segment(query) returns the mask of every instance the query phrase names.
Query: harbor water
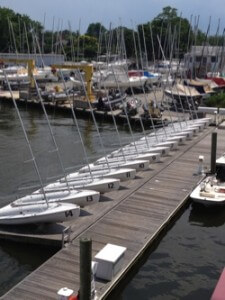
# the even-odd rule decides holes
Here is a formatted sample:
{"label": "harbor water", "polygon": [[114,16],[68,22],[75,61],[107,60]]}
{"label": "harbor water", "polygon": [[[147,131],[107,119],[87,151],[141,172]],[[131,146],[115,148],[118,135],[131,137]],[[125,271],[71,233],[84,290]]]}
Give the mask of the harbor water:
{"label": "harbor water", "polygon": [[185,210],[179,218],[161,239],[158,244],[153,247],[154,249],[147,255],[146,259],[121,293],[121,299],[126,300],[142,299],[169,300],[182,299],[195,300],[210,299],[221,272],[225,266],[225,257],[224,253],[225,245],[225,208],[205,208],[199,205],[190,204]]}
{"label": "harbor water", "polygon": [[[126,283],[125,287],[118,292],[115,299],[193,299],[210,299],[214,287],[225,264],[224,248],[225,244],[225,209],[207,209],[189,204],[176,221],[147,254],[139,269],[134,271],[133,276]],[[4,206],[15,199],[36,189],[40,186],[37,178],[16,112],[12,105],[0,103],[0,207]],[[58,250],[46,247],[27,245],[0,240],[0,265],[1,269],[0,282],[0,295],[2,295],[40,265]],[[44,182],[52,182],[63,175],[44,115],[41,111],[20,106],[21,115]],[[49,116],[52,127],[66,171],[71,172],[79,168],[85,161],[76,127],[71,117],[52,112]],[[100,145],[96,130],[92,121],[79,119],[79,124],[90,162],[105,154]],[[105,147],[107,153],[119,147],[118,139],[112,123],[98,123]],[[119,126],[121,140],[125,143],[131,141],[129,133],[126,126]],[[134,132],[135,137],[141,132]]]}

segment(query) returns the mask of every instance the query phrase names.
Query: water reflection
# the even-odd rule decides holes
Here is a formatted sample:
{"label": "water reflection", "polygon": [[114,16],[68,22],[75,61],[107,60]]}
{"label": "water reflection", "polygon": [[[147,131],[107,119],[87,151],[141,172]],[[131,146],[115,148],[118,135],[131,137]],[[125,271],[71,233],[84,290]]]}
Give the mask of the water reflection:
{"label": "water reflection", "polygon": [[206,207],[203,205],[197,203],[193,203],[191,209],[189,219],[190,224],[198,226],[207,227],[217,227],[222,226],[225,222],[225,207],[218,206],[212,207]]}
{"label": "water reflection", "polygon": [[46,247],[36,246],[38,245],[32,246],[34,245],[16,243],[4,241],[0,241],[0,258],[1,256],[0,265],[1,270],[0,277],[0,296],[4,294],[11,287],[12,287],[25,277],[27,275],[34,270],[50,257],[56,253],[58,249],[52,248],[50,249]]}
{"label": "water reflection", "polygon": [[84,143],[88,151],[92,153],[93,151],[94,153],[94,150],[92,141],[92,137],[93,125],[94,127],[93,122],[89,121],[91,120],[86,120],[84,127],[84,131],[83,135]]}
{"label": "water reflection", "polygon": [[149,299],[160,300],[188,299],[189,300],[210,299],[216,283],[225,264],[224,250],[225,244],[225,237],[224,233],[225,227],[225,213],[224,209],[206,209],[194,205],[190,205],[163,238],[134,276],[121,293],[124,300],[140,299],[145,300]]}
{"label": "water reflection", "polygon": [[30,138],[36,134],[38,129],[37,126],[37,125],[35,121],[36,118],[34,114],[28,111],[29,116],[28,119],[29,120],[28,129],[26,131],[29,138]]}

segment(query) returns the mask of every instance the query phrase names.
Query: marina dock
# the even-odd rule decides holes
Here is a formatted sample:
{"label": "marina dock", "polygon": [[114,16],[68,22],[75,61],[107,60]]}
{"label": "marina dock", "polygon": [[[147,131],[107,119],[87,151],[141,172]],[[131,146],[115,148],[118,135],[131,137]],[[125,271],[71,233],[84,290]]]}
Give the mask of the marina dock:
{"label": "marina dock", "polygon": [[[120,184],[122,188],[118,191],[105,194],[98,204],[89,207],[82,211],[82,217],[70,224],[65,224],[71,227],[71,242],[42,265],[0,299],[56,299],[58,290],[65,286],[75,291],[79,291],[79,241],[81,237],[87,237],[92,239],[92,258],[108,243],[123,246],[127,248],[124,259],[122,270],[109,282],[96,280],[97,299],[106,299],[127,277],[153,243],[159,240],[160,236],[173,222],[188,202],[190,193],[203,176],[197,174],[199,155],[204,155],[205,159],[204,164],[209,172],[211,140],[211,133],[216,130],[218,134],[217,157],[223,153],[225,140],[224,129],[217,129],[209,127],[189,141],[182,145],[177,150],[171,151],[169,156],[161,158],[160,162],[150,165],[150,170],[137,173],[137,179]],[[61,243],[61,234],[51,234],[41,235],[13,233],[10,237],[38,243],[42,242],[52,244]],[[4,233],[0,231],[0,236],[3,237]]]}
{"label": "marina dock", "polygon": [[[189,113],[181,113],[165,110],[162,114],[162,118],[146,118],[142,117],[142,121],[145,128],[152,127],[152,122],[154,122],[155,127],[162,127],[162,122],[166,125],[171,122],[184,120],[189,118]],[[118,124],[127,124],[127,118],[125,114],[122,109],[118,107],[118,108],[111,110],[98,110],[97,108],[93,108],[93,112],[97,120],[109,122],[113,123],[113,116]],[[18,105],[28,106],[39,109],[43,109],[41,107],[40,101],[33,98],[29,99],[27,97],[27,92],[13,91],[13,95]],[[58,101],[44,102],[47,110],[60,113],[67,115],[71,115],[71,104],[67,101]],[[73,108],[77,116],[84,118],[88,118],[92,119],[91,111],[88,105],[86,100],[72,99],[71,100],[73,104]],[[129,116],[129,120],[132,125],[140,129],[141,125],[139,112],[135,115]],[[11,96],[9,91],[0,91],[0,101],[7,103],[11,103],[12,101]],[[147,99],[155,99],[154,93],[152,92],[145,95],[141,93],[136,96],[141,102],[143,105]],[[159,89],[157,92],[158,99],[162,99],[162,90]],[[132,96],[128,96],[127,99],[132,99]]]}

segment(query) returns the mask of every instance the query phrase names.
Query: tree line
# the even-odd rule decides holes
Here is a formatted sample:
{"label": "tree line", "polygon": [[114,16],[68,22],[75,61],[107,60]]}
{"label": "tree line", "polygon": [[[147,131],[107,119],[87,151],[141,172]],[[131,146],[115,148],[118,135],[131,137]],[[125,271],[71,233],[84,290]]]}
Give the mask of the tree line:
{"label": "tree line", "polygon": [[84,35],[71,30],[55,30],[57,31],[45,30],[40,22],[32,20],[29,16],[19,14],[8,8],[0,7],[0,52],[37,53],[51,53],[64,54],[67,60],[75,60],[75,61],[96,59],[98,55],[109,53],[117,54],[124,57],[136,59],[137,62],[144,59],[149,60],[155,60],[165,58],[182,58],[192,45],[202,45],[206,44],[223,46],[224,40],[224,36],[219,34],[219,29],[214,36],[209,36],[208,32],[204,33],[198,27],[198,18],[188,20],[177,13],[177,9],[167,6],[152,20],[144,24],[140,24],[135,28],[120,27],[107,29],[100,23],[90,23]]}

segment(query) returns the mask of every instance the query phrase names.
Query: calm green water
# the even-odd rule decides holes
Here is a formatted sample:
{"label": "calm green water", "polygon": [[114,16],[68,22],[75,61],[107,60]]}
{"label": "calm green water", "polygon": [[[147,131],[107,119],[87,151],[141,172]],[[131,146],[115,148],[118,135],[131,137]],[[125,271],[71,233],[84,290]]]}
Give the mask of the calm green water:
{"label": "calm green water", "polygon": [[[160,299],[197,299],[209,299],[220,273],[225,265],[225,208],[213,209],[204,209],[198,206],[189,205],[168,232],[149,254],[144,262],[124,289],[115,299]],[[32,165],[29,161],[30,157],[14,107],[0,103],[0,206],[5,205],[17,197],[25,194],[32,190],[36,189],[39,184]],[[8,290],[57,251],[57,249],[52,249],[3,241],[0,240],[0,296]],[[23,108],[20,110],[43,180],[49,182],[63,175],[58,162],[44,116],[41,111]],[[80,164],[84,162],[80,141],[75,127],[70,117],[51,113],[50,120],[62,157],[65,168],[69,171],[75,171]],[[90,161],[104,154],[103,153],[92,121],[79,119],[79,124]],[[113,125],[105,123],[99,123],[101,133],[107,152],[117,148],[119,144]],[[123,142],[129,142],[130,135],[125,127],[120,127],[120,131]]]}

